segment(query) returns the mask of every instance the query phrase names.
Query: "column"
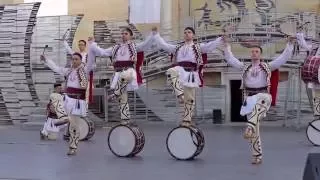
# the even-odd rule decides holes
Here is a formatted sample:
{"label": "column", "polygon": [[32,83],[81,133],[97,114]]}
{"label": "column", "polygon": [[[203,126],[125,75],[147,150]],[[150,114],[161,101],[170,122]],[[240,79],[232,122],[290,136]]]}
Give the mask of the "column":
{"label": "column", "polygon": [[172,0],[161,0],[161,8],[160,12],[161,16],[160,23],[160,32],[162,36],[165,40],[170,40],[170,38],[172,31]]}

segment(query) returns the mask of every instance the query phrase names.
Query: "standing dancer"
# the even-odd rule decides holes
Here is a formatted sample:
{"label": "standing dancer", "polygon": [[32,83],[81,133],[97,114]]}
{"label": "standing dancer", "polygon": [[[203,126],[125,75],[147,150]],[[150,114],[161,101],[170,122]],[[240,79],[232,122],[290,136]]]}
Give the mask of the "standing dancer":
{"label": "standing dancer", "polygon": [[78,121],[79,123],[81,117],[85,117],[87,114],[87,104],[85,100],[86,88],[87,90],[89,72],[92,71],[93,61],[89,61],[85,66],[82,62],[82,55],[79,53],[74,53],[72,56],[72,68],[66,68],[57,66],[53,61],[48,59],[43,55],[40,56],[41,60],[45,62],[47,66],[55,72],[61,75],[65,76],[66,82],[65,100],[64,105],[66,110],[69,117],[69,124],[70,122],[69,129],[70,134],[69,143],[69,150],[67,155],[75,155],[77,148],[79,140],[80,133]]}
{"label": "standing dancer", "polygon": [[132,40],[133,34],[132,30],[129,28],[124,28],[122,31],[122,42],[119,43],[107,49],[103,49],[98,47],[96,43],[92,43],[89,47],[89,52],[88,57],[89,61],[94,61],[95,56],[108,56],[112,58],[114,68],[115,72],[113,78],[110,89],[113,91],[107,98],[111,100],[118,99],[120,103],[121,124],[129,124],[130,116],[128,100],[128,91],[136,90],[141,83],[142,83],[142,79],[140,67],[143,62],[143,56],[141,59],[137,52],[141,52],[146,49],[152,46],[153,35],[148,36],[146,40],[136,45]]}
{"label": "standing dancer", "polygon": [[[86,51],[87,43],[85,40],[79,40],[78,43],[79,52],[82,56],[82,63],[84,63],[84,65],[87,63],[88,55]],[[89,85],[88,85],[86,93],[86,100],[88,106],[92,101],[93,81],[93,71],[90,71]],[[72,55],[76,52],[72,50],[68,44],[66,37],[70,34],[66,33],[61,40],[62,40],[65,48],[68,54]],[[64,135],[64,139],[68,139],[70,135],[68,132],[68,129],[67,129]],[[70,63],[67,63],[67,67],[68,65]]]}
{"label": "standing dancer", "polygon": [[206,43],[196,43],[193,41],[195,33],[194,29],[191,27],[186,27],[184,31],[184,36],[185,42],[178,45],[174,45],[166,43],[162,37],[158,33],[155,37],[155,39],[160,48],[168,52],[173,54],[173,64],[175,66],[167,70],[166,74],[167,76],[167,81],[173,89],[176,96],[177,96],[180,103],[184,103],[184,113],[183,120],[181,124],[185,126],[190,126],[193,113],[195,106],[195,89],[201,87],[203,82],[202,75],[202,70],[204,62],[206,57],[203,53],[207,53],[213,51],[223,42],[221,36],[213,41]]}
{"label": "standing dancer", "polygon": [[[54,92],[50,94],[50,100],[47,106],[47,119],[42,130],[41,129],[40,135],[41,139],[44,139],[55,140],[56,138],[54,134],[59,132],[59,130],[60,126],[65,124],[69,122],[68,116],[64,108],[63,96],[61,95],[62,93],[62,88],[61,84],[57,83],[55,84],[54,85]],[[51,132],[54,128],[57,132]]]}
{"label": "standing dancer", "polygon": [[262,161],[262,151],[260,133],[259,127],[261,119],[265,116],[271,105],[272,98],[269,91],[270,85],[271,71],[278,69],[282,65],[289,59],[293,52],[293,38],[289,36],[288,42],[284,51],[281,55],[274,60],[268,63],[265,62],[261,59],[262,49],[260,46],[253,46],[251,49],[251,63],[246,64],[240,61],[236,58],[232,54],[230,45],[225,42],[225,48],[224,50],[225,58],[228,64],[237,69],[242,70],[242,83],[241,87],[243,91],[244,102],[240,113],[243,116],[247,115],[247,126],[244,134],[244,138],[249,140],[253,157],[252,164],[260,164]]}

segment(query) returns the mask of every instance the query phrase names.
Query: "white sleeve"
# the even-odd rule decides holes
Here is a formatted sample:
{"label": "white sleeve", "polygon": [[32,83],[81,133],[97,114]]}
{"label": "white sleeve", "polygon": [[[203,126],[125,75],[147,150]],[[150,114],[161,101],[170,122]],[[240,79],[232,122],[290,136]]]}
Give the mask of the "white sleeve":
{"label": "white sleeve", "polygon": [[211,41],[207,43],[200,43],[200,47],[202,52],[204,53],[208,53],[213,51],[214,50],[220,45],[223,43],[222,38],[223,37],[218,37],[220,38],[217,38],[213,41]]}
{"label": "white sleeve", "polygon": [[159,33],[155,35],[154,38],[157,43],[159,47],[167,52],[172,53],[174,53],[176,46],[177,45],[173,45],[166,42],[165,41],[159,34]]}
{"label": "white sleeve", "polygon": [[92,55],[93,52],[95,56],[105,57],[109,57],[112,56],[112,51],[113,47],[107,48],[109,49],[104,49],[99,47],[96,42],[92,42],[91,44],[90,42],[89,49],[89,53],[90,51]]}
{"label": "white sleeve", "polygon": [[229,64],[233,67],[238,69],[242,69],[244,67],[244,63],[240,61],[236,58],[234,56],[232,52],[231,53],[231,48],[229,44],[227,47],[227,48],[224,49],[224,52],[225,58],[228,64]]}
{"label": "white sleeve", "polygon": [[268,64],[270,65],[272,71],[276,69],[280,68],[280,66],[281,66],[286,63],[286,62],[292,55],[294,47],[292,43],[288,43],[286,46],[286,47],[282,54]]}
{"label": "white sleeve", "polygon": [[64,46],[68,54],[72,55],[74,52],[69,46],[67,42],[68,41],[64,41]]}
{"label": "white sleeve", "polygon": [[146,37],[146,38],[143,42],[137,43],[136,48],[138,52],[144,51],[145,50],[152,46],[152,43],[154,39],[154,35],[151,33],[150,35]]}
{"label": "white sleeve", "polygon": [[306,41],[305,42],[304,34],[302,33],[297,33],[296,35],[298,44],[304,49],[308,51],[311,51],[312,49],[312,45],[308,45]]}
{"label": "white sleeve", "polygon": [[60,67],[55,64],[52,60],[48,59],[47,59],[45,64],[53,71],[63,76],[65,76],[68,70],[68,68]]}

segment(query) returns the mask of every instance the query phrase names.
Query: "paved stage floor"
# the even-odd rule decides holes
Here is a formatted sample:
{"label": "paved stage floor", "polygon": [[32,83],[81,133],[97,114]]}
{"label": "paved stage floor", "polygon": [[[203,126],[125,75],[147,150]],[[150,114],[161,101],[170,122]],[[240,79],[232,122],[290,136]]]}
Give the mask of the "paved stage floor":
{"label": "paved stage floor", "polygon": [[168,132],[174,125],[157,124],[142,124],[146,137],[145,149],[137,157],[129,159],[115,157],[107,147],[107,133],[110,128],[97,129],[94,137],[89,141],[80,143],[77,156],[66,157],[67,143],[60,139],[56,141],[40,141],[38,130],[22,130],[16,126],[0,126],[0,179],[31,180],[142,180],[232,180],[236,179],[243,180],[301,180],[308,152],[317,152],[318,148],[311,146],[305,136],[304,130],[297,132],[293,129],[277,127],[262,127],[262,134],[264,157],[263,165],[256,166],[250,164],[250,153],[248,143],[242,137],[242,127],[225,126],[221,127],[210,124],[204,124],[200,125],[205,135],[206,144],[203,152],[193,161],[177,161],[170,157],[165,145],[165,140]]}

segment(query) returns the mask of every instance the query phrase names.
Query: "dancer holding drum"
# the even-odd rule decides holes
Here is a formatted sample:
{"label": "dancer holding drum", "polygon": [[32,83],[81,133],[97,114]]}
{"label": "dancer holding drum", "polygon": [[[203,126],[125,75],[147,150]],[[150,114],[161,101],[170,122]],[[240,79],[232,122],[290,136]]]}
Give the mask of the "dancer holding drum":
{"label": "dancer holding drum", "polygon": [[40,57],[42,61],[44,61],[47,66],[55,72],[61,75],[65,76],[66,81],[66,85],[64,106],[67,113],[69,117],[69,124],[70,122],[69,129],[70,134],[69,143],[69,150],[67,155],[75,155],[77,150],[80,134],[79,122],[81,122],[80,118],[87,116],[87,104],[85,100],[86,88],[87,90],[89,72],[92,71],[92,67],[94,62],[89,60],[85,66],[82,62],[82,55],[79,53],[74,53],[72,57],[72,68],[66,68],[57,66],[53,61],[48,59],[43,55]]}
{"label": "dancer holding drum", "polygon": [[[155,37],[156,42],[161,49],[173,54],[173,67],[168,69],[166,73],[167,77],[167,81],[173,89],[175,95],[178,99],[179,103],[183,103],[184,107],[184,115],[179,127],[174,128],[168,135],[167,140],[167,147],[169,152],[174,158],[182,160],[192,159],[196,156],[201,153],[204,145],[204,138],[200,129],[192,125],[192,118],[195,107],[195,90],[203,85],[202,73],[203,64],[206,63],[206,53],[210,52],[216,49],[218,45],[222,44],[222,38],[220,37],[208,43],[198,43],[194,42],[195,30],[191,27],[186,27],[184,31],[184,36],[185,42],[177,45],[173,45],[166,42],[158,33]],[[197,142],[195,143],[192,136],[196,136]],[[181,139],[178,137],[183,137],[186,139]]]}
{"label": "dancer holding drum", "polygon": [[[93,135],[93,133],[90,137],[86,137],[85,134],[88,133],[87,127],[90,127],[91,129],[90,131],[94,133],[94,122],[91,120],[87,118],[85,119],[80,119],[85,121],[81,122],[82,126],[83,124],[83,128],[80,128],[80,132],[82,130],[86,131],[80,134],[80,140],[85,140],[90,139]],[[78,43],[79,52],[82,56],[82,63],[85,65],[87,63],[88,55],[86,51],[87,43],[85,40],[79,40]],[[89,85],[88,85],[86,93],[86,100],[88,106],[90,101],[91,103],[92,101],[93,81],[93,71],[90,71]],[[70,47],[66,39],[68,38],[70,31],[70,29],[68,29],[61,40],[63,41],[64,46],[66,50],[69,55],[73,55],[75,52]],[[67,140],[69,139],[70,135],[70,134],[67,127],[67,129],[64,135],[64,139]],[[70,66],[68,62],[66,66]]]}
{"label": "dancer holding drum", "polygon": [[308,51],[308,56],[305,61],[301,70],[302,79],[307,85],[307,87],[312,89],[312,93],[313,101],[312,100],[313,107],[313,111],[315,119],[311,122],[309,124],[306,130],[308,140],[314,145],[319,146],[320,146],[320,81],[319,77],[320,59],[320,48],[316,46],[316,47],[312,46],[312,45],[307,43],[302,32],[297,34],[297,39],[299,46]]}
{"label": "dancer holding drum", "polygon": [[91,61],[97,56],[106,56],[111,57],[115,71],[111,85],[111,89],[113,92],[108,96],[108,100],[118,100],[119,104],[121,123],[110,130],[108,137],[108,145],[113,154],[120,157],[130,157],[140,152],[144,146],[144,134],[138,127],[133,125],[130,120],[130,116],[128,100],[128,91],[136,90],[142,82],[140,66],[143,64],[143,55],[137,53],[142,52],[146,49],[152,46],[153,35],[148,36],[146,40],[138,44],[132,41],[133,33],[130,28],[124,28],[121,33],[122,37],[122,41],[112,47],[105,49],[98,47],[96,43],[92,43],[89,47],[88,59]]}
{"label": "dancer holding drum", "polygon": [[242,70],[242,82],[243,96],[244,102],[241,108],[240,114],[243,116],[247,115],[247,126],[244,134],[244,138],[249,140],[253,157],[252,164],[260,164],[262,161],[262,149],[261,144],[260,131],[259,127],[261,119],[265,116],[271,105],[272,97],[269,90],[270,86],[270,82],[271,72],[277,69],[287,61],[291,56],[293,52],[293,37],[288,37],[288,42],[284,51],[281,55],[269,63],[265,62],[261,59],[262,49],[260,46],[251,46],[251,63],[246,64],[240,61],[232,55],[230,44],[226,43],[226,37],[224,37],[225,44],[224,55],[225,53],[225,58],[228,64],[235,68]]}
{"label": "dancer holding drum", "polygon": [[40,136],[42,140],[47,140],[45,139],[52,140],[56,140],[57,136],[58,133],[61,126],[64,125],[69,122],[67,113],[66,112],[64,108],[64,105],[62,93],[62,88],[61,84],[57,83],[55,84],[54,85],[54,92],[50,94],[50,100],[47,106],[47,119],[40,133]]}

